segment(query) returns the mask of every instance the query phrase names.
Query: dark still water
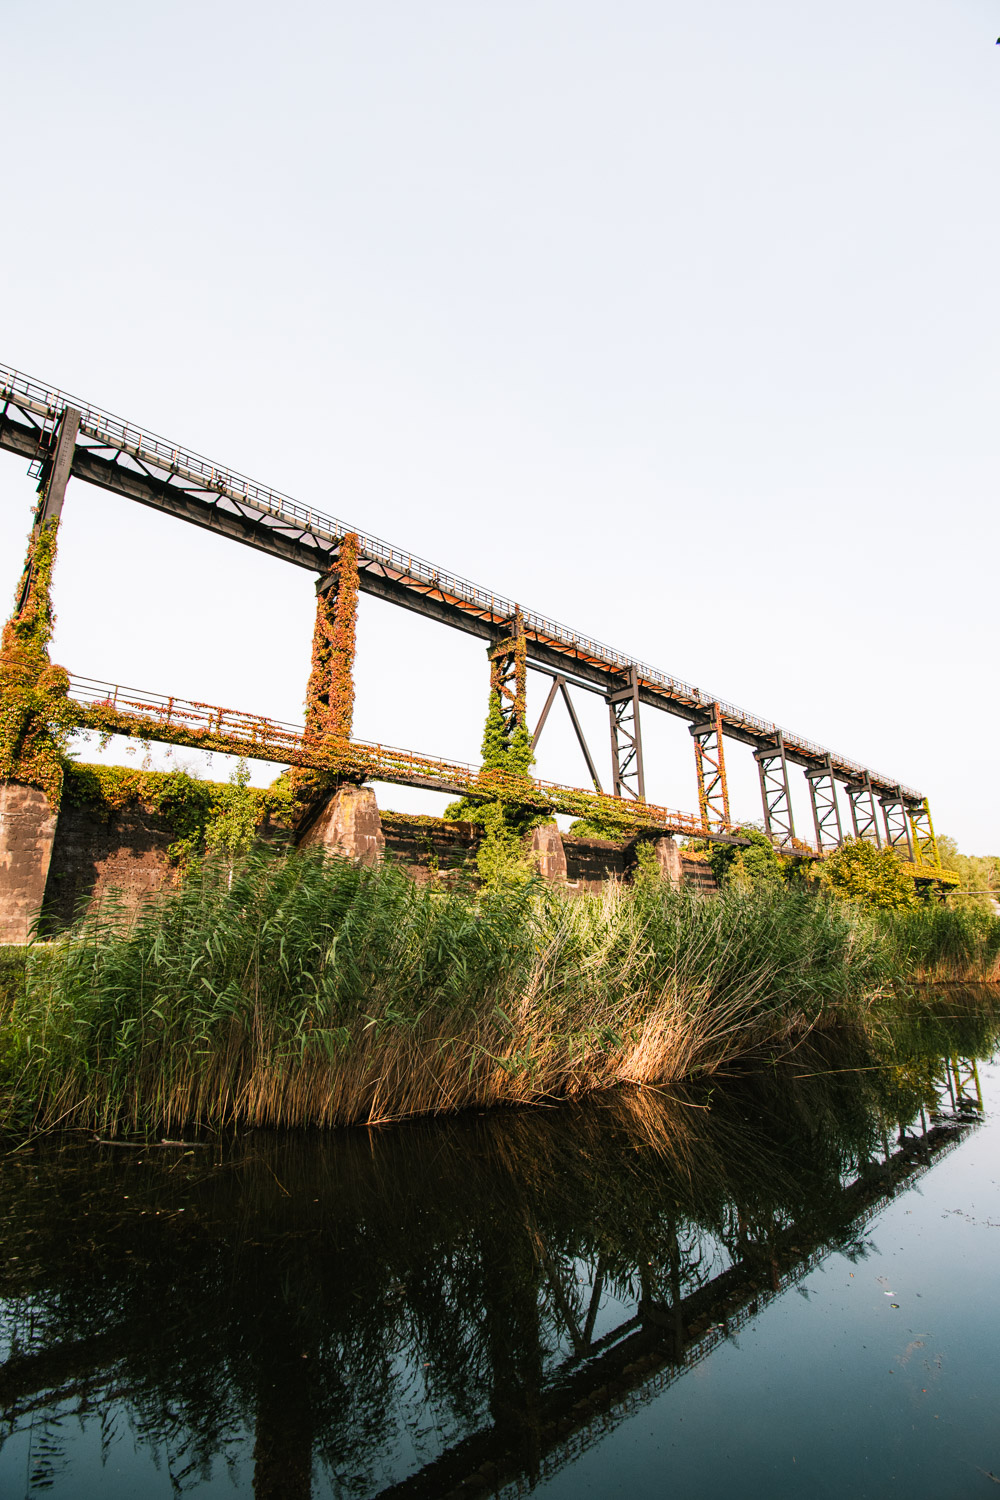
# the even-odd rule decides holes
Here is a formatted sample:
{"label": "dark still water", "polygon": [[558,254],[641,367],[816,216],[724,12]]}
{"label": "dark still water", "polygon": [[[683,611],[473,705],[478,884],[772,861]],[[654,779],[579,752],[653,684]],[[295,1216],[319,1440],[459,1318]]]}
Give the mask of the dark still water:
{"label": "dark still water", "polygon": [[993,1496],[1000,1478],[1000,1122],[1000,1078],[990,1026],[969,1022],[901,1039],[891,1066],[830,1040],[801,1047],[774,1067],[681,1092],[617,1094],[570,1106],[321,1136],[252,1136],[189,1148],[104,1146],[77,1140],[7,1151],[1,1175],[0,1496],[114,1497],[465,1497],[525,1494],[572,1496]]}

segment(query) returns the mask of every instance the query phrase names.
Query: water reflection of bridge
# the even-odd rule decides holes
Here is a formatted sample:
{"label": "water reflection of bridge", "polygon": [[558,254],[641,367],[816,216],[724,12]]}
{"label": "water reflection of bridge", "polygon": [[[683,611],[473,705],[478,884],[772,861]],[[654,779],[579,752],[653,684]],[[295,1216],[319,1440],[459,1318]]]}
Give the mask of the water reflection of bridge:
{"label": "water reflection of bridge", "polygon": [[[885,1204],[961,1141],[977,1117],[975,1063],[929,1058],[911,1067],[844,1076],[831,1055],[803,1063],[793,1072],[717,1085],[709,1111],[697,1094],[621,1096],[572,1107],[418,1125],[396,1132],[347,1132],[328,1142],[252,1136],[237,1152],[193,1151],[179,1159],[151,1149],[87,1148],[10,1159],[0,1191],[8,1360],[0,1370],[0,1397],[8,1438],[74,1407],[84,1414],[122,1407],[144,1439],[166,1449],[175,1479],[252,1442],[256,1496],[306,1497],[316,1462],[337,1476],[341,1493],[403,1498],[486,1495],[552,1473],[701,1361],[836,1248],[863,1255],[862,1235]],[[411,1440],[407,1402],[414,1380],[444,1439],[431,1451]],[[407,1478],[401,1433],[421,1466]]]}
{"label": "water reflection of bridge", "polygon": [[747,1256],[697,1291],[672,1303],[641,1301],[637,1315],[583,1349],[564,1364],[539,1404],[533,1453],[504,1451],[494,1429],[471,1435],[410,1478],[381,1491],[377,1500],[447,1500],[480,1495],[523,1494],[525,1480],[532,1484],[552,1474],[584,1452],[642,1404],[648,1402],[757,1317],[769,1303],[805,1277],[832,1251],[860,1238],[865,1228],[895,1196],[961,1143],[969,1128],[968,1121],[932,1125],[917,1136],[906,1136],[895,1152],[845,1189],[808,1250],[791,1242],[806,1238],[800,1226],[791,1226],[765,1246],[747,1246]]}

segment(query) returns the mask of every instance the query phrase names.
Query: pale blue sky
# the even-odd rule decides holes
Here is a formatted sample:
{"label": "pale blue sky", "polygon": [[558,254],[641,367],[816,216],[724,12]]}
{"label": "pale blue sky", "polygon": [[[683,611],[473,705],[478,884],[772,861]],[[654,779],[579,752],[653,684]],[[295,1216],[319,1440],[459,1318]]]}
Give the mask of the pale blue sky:
{"label": "pale blue sky", "polygon": [[[0,67],[7,137],[0,360],[66,388],[927,791],[937,824],[973,853],[1000,849],[995,681],[1000,293],[1000,6],[993,0],[869,0],[837,6],[580,0],[152,5],[40,3],[5,9]],[[69,491],[56,584],[58,660],[84,674],[300,719],[313,607],[310,576],[75,483]],[[474,760],[485,706],[486,670],[480,643],[362,600],[356,734]],[[645,713],[649,796],[682,808],[696,807],[692,748],[682,720]],[[16,582],[32,493],[22,462],[0,453],[0,589]],[[583,768],[566,726],[554,716],[540,747],[538,774],[582,783]],[[735,814],[760,816],[750,751],[733,744],[728,756]],[[589,698],[582,707],[606,762],[604,710]],[[395,806],[439,806],[430,794],[391,792]]]}

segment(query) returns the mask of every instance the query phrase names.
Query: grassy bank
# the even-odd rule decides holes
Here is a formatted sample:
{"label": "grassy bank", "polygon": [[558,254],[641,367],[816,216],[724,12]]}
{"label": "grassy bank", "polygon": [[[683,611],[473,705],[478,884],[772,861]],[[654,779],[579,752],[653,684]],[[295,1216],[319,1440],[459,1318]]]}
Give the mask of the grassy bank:
{"label": "grassy bank", "polygon": [[210,864],[149,906],[129,930],[113,912],[87,922],[65,940],[27,950],[22,971],[0,976],[0,1128],[21,1129],[64,1123],[105,1131],[176,1128],[189,1122],[278,1126],[381,1121],[429,1112],[573,1096],[622,1082],[662,1083],[709,1071],[754,1048],[790,1041],[818,1023],[865,1017],[900,978],[996,978],[1000,922],[943,908],[874,918],[833,900],[787,890],[698,898],[650,878],[570,900],[537,883],[477,893],[418,887],[390,864],[372,871],[307,853],[251,856],[232,881]]}

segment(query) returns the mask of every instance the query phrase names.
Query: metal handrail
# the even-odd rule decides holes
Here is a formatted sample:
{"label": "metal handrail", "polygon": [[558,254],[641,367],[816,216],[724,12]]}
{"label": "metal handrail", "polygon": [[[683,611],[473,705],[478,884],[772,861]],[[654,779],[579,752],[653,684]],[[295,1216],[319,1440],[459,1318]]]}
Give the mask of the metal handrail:
{"label": "metal handrail", "polygon": [[[218,494],[239,506],[249,506],[282,522],[291,522],[334,545],[350,532],[359,536],[359,561],[377,562],[396,574],[448,594],[456,601],[500,619],[514,615],[517,604],[352,526],[299,503],[289,496],[187,450],[99,408],[39,382],[10,367],[0,364],[0,399],[11,401],[50,424],[69,406],[81,412],[81,431],[94,441]],[[839,770],[869,775],[911,800],[921,800],[921,794],[880,773],[675,677],[533,611],[521,611],[527,632],[544,637],[615,670],[635,667],[644,684],[709,707],[717,702],[723,716],[765,737],[783,736],[786,748],[823,760],[828,754]]]}
{"label": "metal handrail", "polygon": [[[69,692],[72,700],[87,709],[109,709],[124,720],[148,719],[151,727],[226,738],[245,747],[250,754],[265,748],[293,750],[309,748],[304,727],[241,711],[170,695],[154,693],[69,674]],[[474,790],[487,785],[480,780],[483,767],[373,742],[351,739],[346,748],[369,761],[372,779],[379,779],[379,770],[390,777],[404,770]],[[591,790],[530,777],[531,788],[543,794],[583,796],[589,805],[606,805],[626,810],[640,825],[647,814],[650,824],[669,824],[698,836],[709,836],[710,827],[700,816],[650,803],[639,804]],[[85,726],[99,732],[99,723]]]}

